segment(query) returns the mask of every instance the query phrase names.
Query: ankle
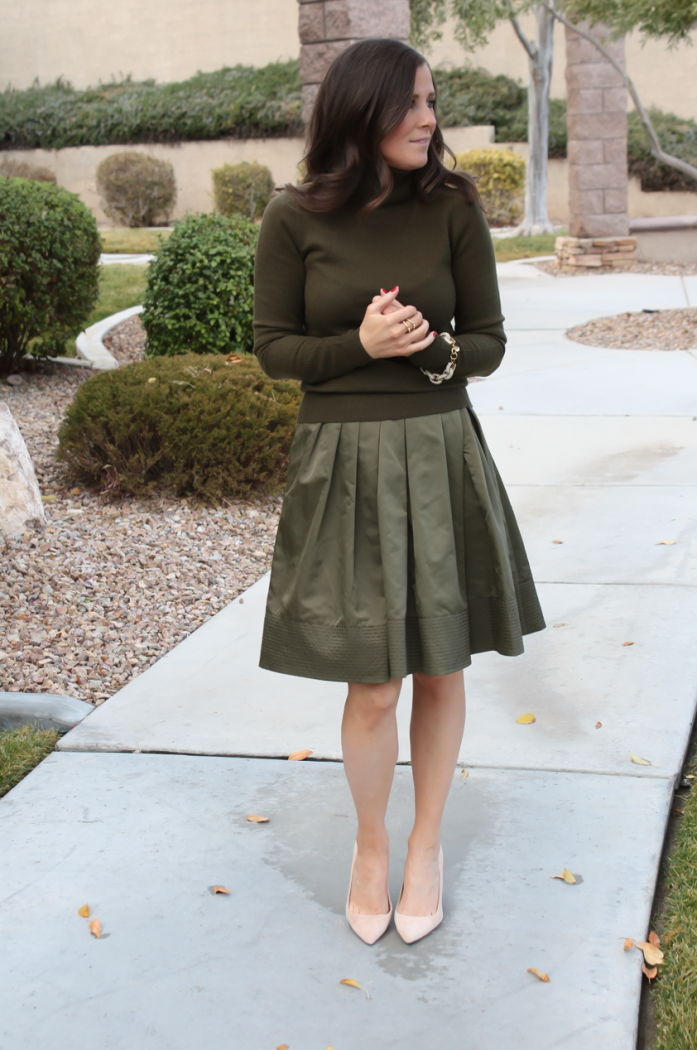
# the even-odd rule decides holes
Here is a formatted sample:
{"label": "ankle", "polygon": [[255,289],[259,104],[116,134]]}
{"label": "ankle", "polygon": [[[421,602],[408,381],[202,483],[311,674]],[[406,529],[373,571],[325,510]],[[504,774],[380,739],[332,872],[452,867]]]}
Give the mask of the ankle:
{"label": "ankle", "polygon": [[365,855],[374,855],[381,856],[389,852],[389,837],[387,832],[384,828],[380,830],[365,831],[359,830],[356,835],[356,842],[359,854]]}
{"label": "ankle", "polygon": [[440,848],[440,839],[438,835],[434,836],[432,834],[421,836],[413,834],[409,836],[408,843],[408,854],[410,858],[424,862],[432,862],[438,859]]}

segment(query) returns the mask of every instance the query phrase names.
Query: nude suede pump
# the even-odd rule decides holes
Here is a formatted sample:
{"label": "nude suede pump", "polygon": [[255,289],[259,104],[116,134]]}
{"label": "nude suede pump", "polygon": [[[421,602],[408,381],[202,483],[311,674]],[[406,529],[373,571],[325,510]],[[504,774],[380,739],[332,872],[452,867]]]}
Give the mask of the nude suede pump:
{"label": "nude suede pump", "polygon": [[385,932],[389,926],[392,915],[392,903],[388,895],[388,900],[390,905],[388,913],[382,914],[363,914],[349,909],[353,876],[357,854],[357,845],[354,844],[353,858],[346,907],[346,917],[350,927],[366,944],[371,945],[377,941]]}
{"label": "nude suede pump", "polygon": [[439,853],[439,892],[437,909],[433,914],[425,916],[414,916],[402,914],[397,910],[403,894],[403,884],[395,914],[395,927],[402,938],[408,945],[430,934],[443,920],[442,896],[443,890],[443,852],[441,847]]}

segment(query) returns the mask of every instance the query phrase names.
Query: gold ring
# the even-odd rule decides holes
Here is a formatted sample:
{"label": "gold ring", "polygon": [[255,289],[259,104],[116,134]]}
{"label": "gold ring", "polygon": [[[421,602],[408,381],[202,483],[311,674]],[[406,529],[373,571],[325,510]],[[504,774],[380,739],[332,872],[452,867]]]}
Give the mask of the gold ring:
{"label": "gold ring", "polygon": [[405,327],[407,332],[410,333],[416,329],[416,325],[409,319],[405,319],[401,321]]}

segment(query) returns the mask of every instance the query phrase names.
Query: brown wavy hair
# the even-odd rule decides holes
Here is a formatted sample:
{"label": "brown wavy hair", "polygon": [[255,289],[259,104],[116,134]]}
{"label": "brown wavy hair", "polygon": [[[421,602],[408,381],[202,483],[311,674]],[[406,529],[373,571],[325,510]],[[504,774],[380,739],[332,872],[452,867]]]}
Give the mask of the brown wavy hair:
{"label": "brown wavy hair", "polygon": [[[286,188],[305,209],[314,212],[329,212],[345,204],[362,184],[370,187],[367,201],[363,200],[359,214],[368,215],[386,199],[394,185],[391,171],[379,148],[383,139],[402,122],[411,105],[417,68],[428,64],[424,56],[406,44],[392,39],[367,39],[351,45],[334,60],[320,86],[309,123],[307,148],[303,160],[307,174],[299,185],[286,184]],[[449,186],[460,192],[469,203],[482,203],[471,175],[446,168],[442,160],[446,153],[454,159],[453,153],[444,143],[440,128],[437,124],[429,145],[427,163],[413,172],[418,196],[425,202],[431,201],[442,187]]]}

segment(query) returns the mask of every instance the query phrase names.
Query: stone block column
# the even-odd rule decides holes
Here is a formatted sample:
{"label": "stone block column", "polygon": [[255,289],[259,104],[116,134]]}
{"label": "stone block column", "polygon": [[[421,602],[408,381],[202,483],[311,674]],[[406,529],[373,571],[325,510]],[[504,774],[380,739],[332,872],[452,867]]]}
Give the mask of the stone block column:
{"label": "stone block column", "polygon": [[[621,76],[592,44],[566,27],[566,73],[568,104],[567,116],[570,214],[570,235],[578,237],[624,237],[629,233],[627,154],[627,93]],[[580,27],[597,37],[624,69],[624,38],[613,42],[607,39],[610,30],[601,23],[592,28],[586,23]]]}
{"label": "stone block column", "polygon": [[304,120],[308,119],[319,85],[332,62],[345,48],[361,39],[382,37],[393,38],[408,42],[410,26],[409,0],[299,0],[300,71],[303,84]]}

